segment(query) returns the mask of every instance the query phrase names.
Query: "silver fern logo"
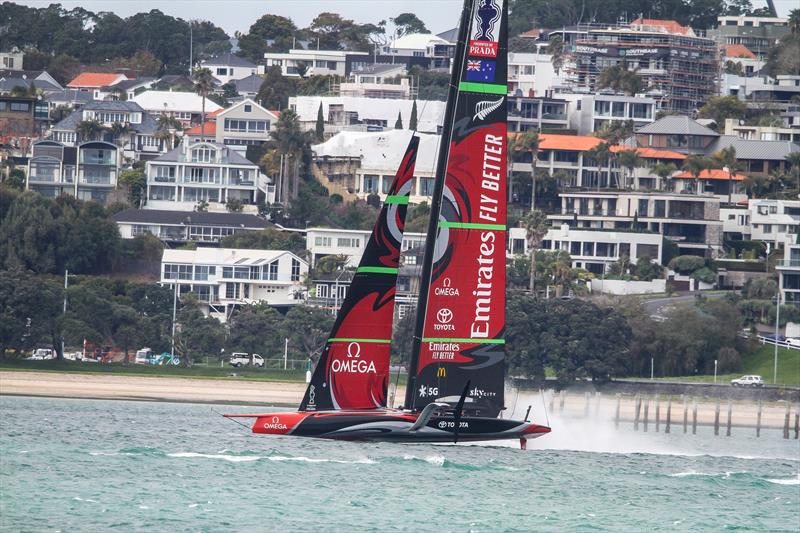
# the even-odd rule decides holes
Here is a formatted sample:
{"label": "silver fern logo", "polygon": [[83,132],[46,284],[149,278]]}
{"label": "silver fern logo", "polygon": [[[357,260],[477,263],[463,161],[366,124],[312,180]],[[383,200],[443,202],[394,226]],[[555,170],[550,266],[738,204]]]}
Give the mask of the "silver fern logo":
{"label": "silver fern logo", "polygon": [[481,120],[485,120],[487,116],[498,108],[503,104],[504,98],[502,95],[498,100],[494,101],[489,100],[485,101],[481,101],[476,104],[475,109],[475,114],[473,120],[479,119]]}

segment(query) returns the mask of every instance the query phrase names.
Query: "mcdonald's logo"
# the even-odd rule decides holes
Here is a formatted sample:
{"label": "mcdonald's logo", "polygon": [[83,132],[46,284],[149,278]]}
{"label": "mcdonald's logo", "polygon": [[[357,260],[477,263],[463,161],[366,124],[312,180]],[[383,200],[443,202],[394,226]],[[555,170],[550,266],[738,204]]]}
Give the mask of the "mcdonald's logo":
{"label": "mcdonald's logo", "polygon": [[439,367],[437,371],[437,377],[441,378],[446,377],[446,369],[443,367]]}

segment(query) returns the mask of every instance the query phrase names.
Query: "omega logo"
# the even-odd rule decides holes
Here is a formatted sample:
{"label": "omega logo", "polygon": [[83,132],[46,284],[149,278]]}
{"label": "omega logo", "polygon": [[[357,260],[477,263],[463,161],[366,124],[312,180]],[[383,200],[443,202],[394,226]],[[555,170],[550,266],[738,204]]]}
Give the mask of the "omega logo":
{"label": "omega logo", "polygon": [[347,351],[347,356],[352,358],[356,358],[360,357],[360,350],[361,352],[360,344],[355,342],[351,342],[348,346]]}

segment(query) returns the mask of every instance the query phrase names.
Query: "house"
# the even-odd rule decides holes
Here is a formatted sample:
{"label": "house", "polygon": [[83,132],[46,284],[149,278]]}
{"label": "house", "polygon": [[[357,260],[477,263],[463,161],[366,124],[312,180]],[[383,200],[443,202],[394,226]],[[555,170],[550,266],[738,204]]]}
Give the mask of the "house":
{"label": "house", "polygon": [[154,209],[127,209],[112,215],[123,239],[131,239],[142,234],[151,234],[168,243],[200,242],[205,243],[218,243],[221,238],[243,231],[259,231],[271,226],[266,220],[255,215],[242,213],[158,210]]}
{"label": "house", "polygon": [[750,215],[750,239],[762,241],[767,244],[767,250],[785,248],[789,245],[797,243],[798,231],[800,227],[800,201],[794,200],[779,200],[758,199],[749,201],[748,208]]}
{"label": "house", "polygon": [[213,76],[220,81],[223,85],[235,80],[239,80],[259,73],[258,66],[246,59],[231,53],[226,53],[216,57],[202,61],[201,66],[210,70]]}
{"label": "house", "polygon": [[[123,156],[135,160],[145,160],[153,158],[168,150],[168,143],[157,136],[158,125],[156,119],[134,101],[99,101],[91,100],[50,128],[47,137],[68,146],[74,146],[88,140],[98,139],[111,143],[118,143]],[[80,132],[81,123],[90,120],[97,121],[103,129],[88,137]],[[124,126],[128,130],[116,136],[113,130],[115,124]]]}
{"label": "house", "polygon": [[453,57],[455,52],[455,43],[446,40],[433,34],[411,33],[397,38],[387,45],[383,47],[383,53],[390,56],[425,58],[430,60],[430,68],[439,69],[449,69]]}
{"label": "house", "polygon": [[49,197],[56,197],[62,194],[72,195],[82,200],[90,200],[104,204],[110,202],[117,187],[117,179],[122,157],[119,147],[109,142],[92,140],[69,145],[52,140],[42,140],[33,144],[28,165],[26,188]]}
{"label": "house", "polygon": [[747,198],[743,191],[743,183],[747,176],[741,173],[729,172],[723,169],[707,169],[700,172],[697,178],[688,171],[683,171],[673,175],[671,178],[675,184],[674,191],[679,193],[698,194],[708,193],[722,197],[726,196],[730,193],[732,199],[741,200]]}
{"label": "house", "polygon": [[45,70],[25,70],[21,69],[0,69],[0,78],[21,78],[30,81],[36,80],[46,82],[50,85],[54,86],[57,90],[63,89],[63,86]]}
{"label": "house", "polygon": [[117,82],[112,85],[95,89],[94,94],[94,99],[99,100],[105,99],[122,100],[131,100],[138,94],[152,87],[158,80],[153,77],[141,77],[134,79],[130,79]]}
{"label": "house", "polygon": [[782,115],[785,124],[781,126],[769,126],[747,125],[739,124],[739,121],[735,119],[725,119],[725,136],[735,136],[747,140],[776,141],[790,141],[800,146],[800,119],[795,124],[792,120],[800,117],[791,116],[788,111]]}
{"label": "house", "polygon": [[[345,267],[357,267],[361,259],[365,247],[372,232],[368,230],[354,230],[313,227],[306,230],[306,248],[312,266],[316,265],[320,259],[330,255],[339,255],[348,258]],[[403,236],[401,251],[403,253],[420,246],[424,245],[426,235],[422,233],[405,232]]]}
{"label": "house", "polygon": [[33,97],[21,96],[17,97],[6,95],[0,95],[0,136],[19,137],[33,137],[38,135],[38,130],[35,115],[35,110],[37,99]]}
{"label": "house", "polygon": [[[330,134],[342,131],[379,131],[393,128],[399,113],[405,126],[411,118],[414,102],[410,100],[355,97],[312,96],[289,97],[289,107],[297,113],[299,121],[304,129],[311,130],[315,128],[319,109],[322,104],[326,133]],[[416,102],[417,112],[417,130],[422,133],[440,133],[446,102],[420,100]]]}
{"label": "house", "polygon": [[557,74],[552,63],[552,56],[547,53],[547,43],[538,43],[535,52],[512,52],[508,54],[508,95],[535,97],[552,97],[555,89],[564,85],[567,78],[564,66]]}
{"label": "house", "polygon": [[[156,116],[163,114],[172,116],[179,120],[184,126],[200,123],[203,109],[203,97],[193,92],[179,92],[148,90],[137,95],[130,100],[141,106],[146,111]],[[206,97],[205,102],[205,110],[206,116],[211,113],[222,109],[222,107]]]}
{"label": "house", "polygon": [[0,51],[0,68],[10,70],[23,71],[23,66],[24,52],[23,52],[16,48],[15,48],[10,51],[4,52]]}
{"label": "house", "polygon": [[216,123],[215,138],[217,143],[229,146],[237,146],[260,145],[267,141],[279,118],[277,114],[264,108],[251,99],[246,99],[216,113],[215,119]]}
{"label": "house", "polygon": [[130,79],[126,75],[117,73],[97,72],[82,72],[67,84],[67,88],[77,89],[92,92],[107,87],[112,86],[121,81]]}
{"label": "house", "polygon": [[[319,171],[318,178],[331,194],[339,194],[348,199],[360,198],[365,199],[372,194],[378,194],[384,200],[392,183],[410,138],[410,132],[406,130],[389,130],[385,132],[341,132],[323,143],[312,146],[315,164]],[[411,204],[429,200],[432,194],[439,136],[433,135],[420,135],[420,141],[415,168],[415,179],[410,196]]]}
{"label": "house", "polygon": [[305,288],[303,281],[308,272],[308,263],[290,251],[237,249],[199,247],[194,250],[165,249],[162,257],[161,282],[163,286],[173,287],[177,284],[179,294],[194,293],[204,313],[225,323],[236,308],[252,304],[265,304],[285,312],[289,307],[305,303]]}
{"label": "house", "polygon": [[352,72],[347,81],[339,84],[338,89],[339,96],[393,99],[407,99],[416,97],[417,91],[412,87],[411,80],[406,76],[407,70],[405,64],[373,64],[363,66]]}
{"label": "house", "polygon": [[[640,257],[646,256],[661,264],[663,249],[663,237],[657,233],[641,229],[633,231],[593,230],[570,227],[567,223],[548,229],[539,249],[547,251],[563,250],[570,254],[573,268],[582,268],[596,274],[602,274],[607,271],[609,266],[624,256],[628,257],[632,263],[636,263]],[[509,228],[508,255],[520,254],[529,255],[526,238],[527,232],[524,227]]]}
{"label": "house", "polygon": [[735,46],[741,46],[747,49],[756,57],[765,59],[769,51],[784,36],[789,34],[790,30],[787,18],[775,17],[765,17],[745,15],[724,15],[717,18],[718,26],[708,31],[709,36],[717,41],[720,47]]}
{"label": "house", "polygon": [[209,211],[224,211],[226,203],[234,200],[240,202],[246,212],[253,214],[257,212],[256,203],[270,200],[266,197],[268,190],[268,178],[261,173],[259,168],[230,147],[212,142],[185,142],[160,157],[147,162],[147,209],[179,211],[191,211],[201,202],[207,202]]}
{"label": "house", "polygon": [[39,91],[44,93],[61,90],[61,86],[56,83],[52,83],[46,79],[28,78],[23,75],[19,76],[4,76],[0,75],[0,94],[10,93],[16,88],[21,88],[28,89],[32,86]]}
{"label": "house", "polygon": [[93,100],[92,93],[75,89],[65,89],[61,90],[51,91],[46,93],[44,99],[47,103],[51,112],[60,106],[67,107],[74,110]]}
{"label": "house", "polygon": [[676,244],[682,254],[715,256],[723,247],[723,224],[720,217],[720,199],[714,195],[690,196],[682,194],[635,191],[609,191],[573,191],[560,193],[562,212],[547,216],[556,225],[567,224],[573,229],[592,228],[607,230],[645,230],[657,233]]}
{"label": "house", "polygon": [[263,75],[253,74],[244,78],[233,81],[236,91],[240,97],[252,99],[256,97],[264,81]]}

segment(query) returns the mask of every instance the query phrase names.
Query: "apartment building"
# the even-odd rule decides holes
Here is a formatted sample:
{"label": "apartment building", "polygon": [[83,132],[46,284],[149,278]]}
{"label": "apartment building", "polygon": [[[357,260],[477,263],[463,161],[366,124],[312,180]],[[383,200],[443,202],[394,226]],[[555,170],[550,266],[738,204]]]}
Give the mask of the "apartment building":
{"label": "apartment building", "polygon": [[[393,129],[399,113],[405,126],[410,120],[415,101],[403,99],[385,99],[361,97],[305,96],[296,96],[288,99],[289,107],[297,113],[300,124],[304,129],[311,130],[315,128],[320,104],[322,108],[326,134],[333,134],[343,131],[382,131],[388,129]],[[421,133],[440,133],[446,102],[436,101],[416,100],[417,116],[417,131]]]}
{"label": "apartment building", "polygon": [[194,250],[183,250],[165,249],[162,258],[161,285],[171,287],[178,285],[179,295],[190,293],[195,295],[206,315],[225,322],[234,310],[240,306],[261,303],[283,310],[305,302],[305,287],[303,282],[308,273],[308,263],[289,251],[234,249],[198,247]]}
{"label": "apartment building", "polygon": [[343,77],[350,74],[348,58],[352,61],[359,61],[370,62],[370,54],[366,52],[361,52],[330,50],[316,50],[292,49],[285,53],[264,53],[266,68],[274,66],[280,67],[283,76],[294,77],[302,77],[314,75],[333,75]]}
{"label": "apartment building", "polygon": [[555,88],[562,86],[567,78],[563,68],[557,74],[552,63],[552,56],[546,52],[546,43],[542,43],[536,46],[536,52],[526,53],[512,52],[508,54],[508,89],[509,95],[534,97],[532,96],[551,96]]}
{"label": "apartment building", "polygon": [[245,211],[251,214],[257,212],[256,203],[265,199],[269,179],[260,172],[259,168],[230,147],[210,142],[188,142],[147,163],[147,209],[190,211],[200,202],[207,202],[209,211],[224,211],[227,200],[237,200],[243,204]]}
{"label": "apartment building", "polygon": [[[361,259],[365,247],[371,234],[370,230],[351,230],[315,227],[306,229],[306,248],[313,267],[319,260],[330,255],[340,255],[349,258],[345,267],[357,267]],[[406,232],[403,237],[401,252],[406,252],[424,245],[425,233]]]}
{"label": "apartment building", "polygon": [[508,132],[537,131],[550,131],[565,130],[569,127],[568,114],[568,102],[563,99],[511,95],[507,96],[508,117]]}
{"label": "apartment building", "polygon": [[117,187],[118,170],[121,163],[121,154],[119,148],[114,144],[102,141],[90,141],[71,146],[51,140],[44,140],[33,143],[28,166],[26,187],[45,196],[54,198],[62,194],[72,195],[82,200],[90,200],[105,204],[111,200],[111,196]]}
{"label": "apartment building", "polygon": [[800,201],[759,199],[749,201],[748,207],[750,215],[750,239],[764,241],[767,245],[768,250],[785,247],[789,244],[793,244],[797,242],[798,229],[800,225]]}
{"label": "apartment building", "polygon": [[716,93],[715,83],[718,71],[718,51],[716,42],[710,39],[699,37],[689,28],[670,20],[638,19],[628,25],[612,26],[588,26],[584,32],[576,35],[573,51],[575,58],[574,67],[570,67],[570,81],[573,86],[594,93],[600,91],[597,84],[600,73],[607,68],[622,64],[629,69],[636,69],[649,95],[658,99],[660,109],[686,114],[690,114],[704,105],[708,98]]}
{"label": "apartment building", "polygon": [[129,239],[146,234],[152,235],[167,243],[176,244],[189,242],[218,243],[224,237],[243,231],[259,231],[271,226],[265,219],[254,215],[242,213],[158,210],[152,209],[127,209],[112,215],[118,226],[121,238]]}
{"label": "apartment building", "polygon": [[770,49],[784,36],[790,32],[788,19],[779,17],[765,17],[742,15],[726,15],[717,17],[718,26],[708,31],[708,36],[716,40],[721,47],[728,45],[740,45],[745,47],[760,59],[766,58]]}
{"label": "apartment building", "polygon": [[201,66],[210,70],[213,76],[223,85],[232,81],[242,79],[254,74],[258,74],[259,70],[258,66],[246,59],[231,53],[226,53],[216,57],[202,61]]}
{"label": "apartment building", "polygon": [[779,293],[781,304],[800,305],[800,244],[793,243],[788,245],[784,252],[784,259],[775,265],[779,275]]}
{"label": "apartment building", "polygon": [[674,242],[682,253],[697,255],[716,254],[723,246],[723,224],[720,218],[720,199],[714,196],[691,196],[656,192],[602,191],[576,191],[561,193],[561,212],[547,217],[556,225],[567,224],[574,229],[589,228],[610,230],[621,229],[646,230],[658,234]]}
{"label": "apartment building", "polygon": [[[663,239],[660,234],[641,229],[633,231],[629,229],[625,231],[601,230],[570,227],[567,223],[559,226],[549,229],[541,244],[540,250],[551,251],[563,250],[570,254],[573,268],[582,268],[599,275],[606,271],[611,264],[626,256],[634,263],[641,257],[646,256],[660,264],[662,260]],[[526,238],[527,231],[523,228],[509,228],[508,255],[529,254]]]}
{"label": "apartment building", "polygon": [[589,135],[602,129],[613,122],[625,122],[632,121],[635,130],[654,122],[657,111],[657,103],[655,99],[647,97],[614,95],[601,93],[592,95],[560,93],[559,97],[569,101],[569,128],[575,131],[580,135]]}
{"label": "apartment building", "polygon": [[775,141],[789,141],[794,143],[800,145],[800,119],[795,124],[795,116],[787,111],[782,118],[784,119],[784,125],[780,126],[773,126],[741,125],[737,119],[726,119],[725,124],[725,136],[735,136],[741,139],[748,140]]}

